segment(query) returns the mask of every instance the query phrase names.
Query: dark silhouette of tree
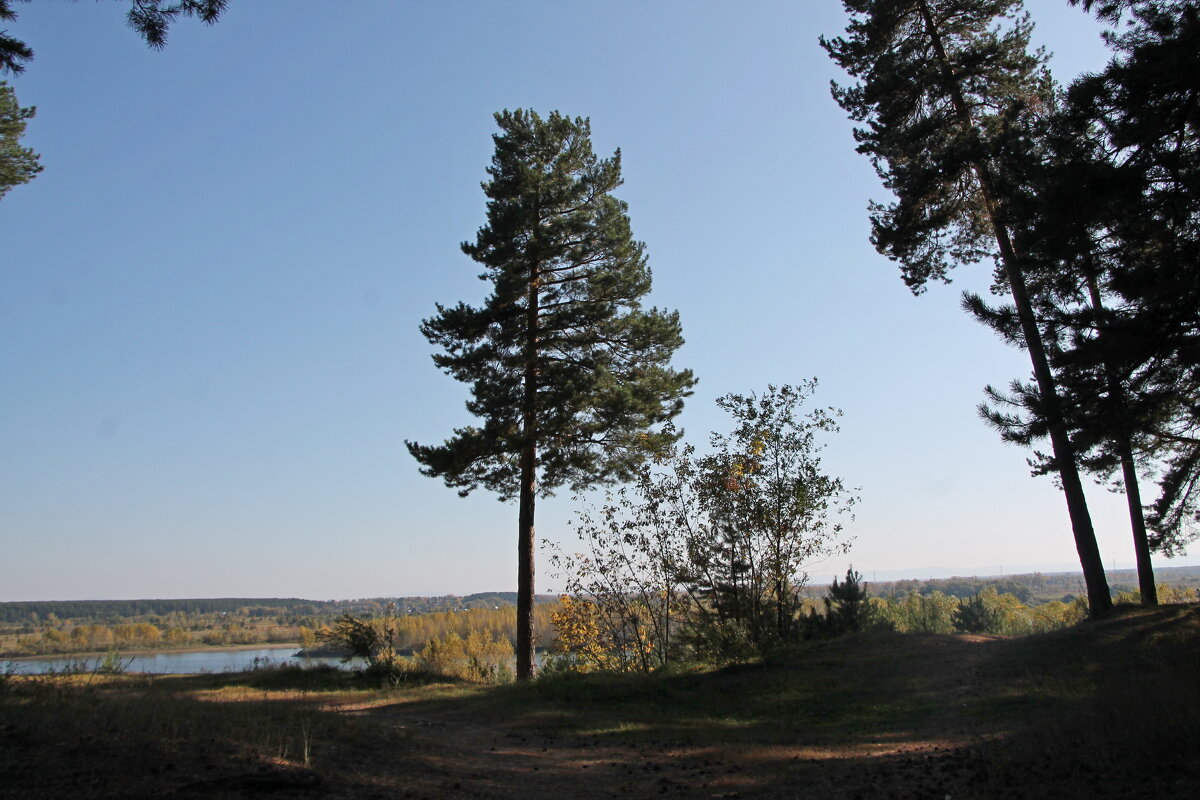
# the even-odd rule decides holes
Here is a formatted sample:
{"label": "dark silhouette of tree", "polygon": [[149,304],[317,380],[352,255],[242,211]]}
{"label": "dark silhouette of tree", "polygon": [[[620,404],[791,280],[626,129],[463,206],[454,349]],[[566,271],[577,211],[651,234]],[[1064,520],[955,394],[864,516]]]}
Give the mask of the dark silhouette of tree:
{"label": "dark silhouette of tree", "polygon": [[227,0],[179,0],[165,3],[161,0],[133,0],[127,16],[128,24],[144,38],[149,46],[158,49],[165,45],[170,24],[178,17],[194,17],[206,24],[214,24],[228,5]]}
{"label": "dark silhouette of tree", "polygon": [[[1105,36],[1117,54],[1102,72],[1077,79],[1039,133],[1040,147],[1019,212],[1018,250],[1025,255],[1034,300],[1063,401],[1067,426],[1083,467],[1107,481],[1119,471],[1131,517],[1142,602],[1155,605],[1157,593],[1150,556],[1152,548],[1171,556],[1196,537],[1200,495],[1200,367],[1200,277],[1197,273],[1200,170],[1197,102],[1200,97],[1200,4],[1193,2],[1083,3],[1108,21],[1123,24]],[[1030,446],[1048,433],[1036,385],[1016,381],[1007,394],[988,388],[993,404],[984,413],[1006,439]],[[978,298],[968,298],[970,310],[1012,340],[1020,340],[1013,307],[990,309]],[[1159,474],[1160,495],[1144,517],[1138,478],[1138,467]],[[1036,474],[1054,471],[1054,458],[1040,452],[1032,462]]]}
{"label": "dark silhouette of tree", "polygon": [[[0,31],[0,73],[8,72],[19,75],[24,69],[24,64],[33,59],[34,51],[23,42],[8,35],[7,31]],[[12,7],[13,0],[0,0],[0,21],[11,21],[16,19],[16,14]]]}
{"label": "dark silhouette of tree", "polygon": [[[1120,270],[1124,255],[1114,243],[1106,206],[1123,214],[1136,205],[1137,197],[1112,190],[1119,182],[1102,130],[1095,123],[1062,113],[1058,102],[1030,124],[1024,149],[1009,167],[1022,175],[1020,186],[1013,184],[1008,197],[1015,249],[1023,255],[1027,285],[1059,393],[1062,418],[1081,468],[1125,491],[1144,603],[1155,605],[1155,586],[1138,475],[1137,454],[1145,454],[1146,437],[1139,433],[1148,414],[1158,413],[1147,391],[1147,358],[1156,347],[1131,324],[1127,304],[1113,288],[1113,278]],[[1036,382],[1014,381],[1007,392],[987,386],[988,402],[980,406],[980,414],[1008,441],[1032,448],[1049,436],[1049,423]],[[976,294],[966,294],[963,307],[1016,347],[1024,343],[1016,307],[1010,303],[993,308]],[[1036,450],[1030,462],[1034,475],[1058,474],[1055,457]],[[1096,191],[1079,192],[1081,187],[1097,187]]]}
{"label": "dark silhouette of tree", "polygon": [[690,371],[671,370],[669,360],[682,342],[678,314],[643,308],[640,301],[652,288],[643,245],[632,238],[626,204],[610,194],[622,183],[619,150],[610,159],[597,159],[591,148],[589,120],[517,109],[496,114],[495,152],[484,189],[488,199],[487,223],[462,250],[486,268],[480,279],[491,281],[494,290],[482,307],[438,307],[438,314],[422,323],[422,333],[444,352],[434,355],[435,363],[458,380],[472,384],[468,410],[483,421],[481,427],[460,428],[441,446],[407,445],[427,476],[439,477],[465,495],[482,485],[505,500],[519,496],[517,672],[521,681],[533,675],[534,521],[535,497],[565,485],[575,490],[629,478],[643,458],[668,446],[678,434],[654,427],[678,414],[695,381]]}
{"label": "dark silhouette of tree", "polygon": [[863,581],[861,575],[851,567],[847,569],[844,581],[839,582],[836,576],[829,588],[829,593],[823,600],[825,607],[824,625],[827,635],[839,635],[860,630],[865,620],[869,606],[867,586]]}
{"label": "dark silhouette of tree", "polygon": [[[0,82],[0,198],[14,185],[31,180],[42,168],[32,150],[18,147],[17,140],[24,132],[26,120],[34,116],[35,108],[21,109],[6,84]],[[198,18],[206,24],[214,23],[227,6],[227,0],[179,0],[173,3],[161,0],[133,0],[127,16],[128,24],[143,37],[149,46],[156,49],[163,47],[171,21],[180,16]],[[5,31],[0,31],[0,73],[21,74],[34,56],[34,51],[25,43],[11,36]],[[13,8],[13,0],[0,0],[0,21],[13,21],[17,15]]]}
{"label": "dark silhouette of tree", "polygon": [[1200,262],[1200,4],[1193,0],[1125,0],[1084,3],[1083,7],[1115,25],[1106,37],[1116,54],[1103,71],[1081,78],[1071,87],[1071,113],[1102,125],[1113,153],[1114,171],[1121,179],[1094,188],[1109,195],[1122,190],[1122,208],[1110,201],[1106,221],[1122,257],[1110,281],[1126,307],[1129,334],[1115,341],[1137,352],[1144,364],[1147,410],[1139,416],[1141,431],[1161,466],[1158,498],[1151,506],[1147,521],[1151,547],[1169,555],[1177,553],[1200,532],[1200,272],[1195,266]]}
{"label": "dark silhouette of tree", "polygon": [[[207,24],[215,23],[228,4],[228,0],[178,0],[174,3],[161,0],[132,0],[127,16],[127,23],[144,38],[148,45],[156,49],[164,47],[170,24],[178,17],[195,17]],[[5,31],[0,31],[0,73],[8,72],[18,74],[24,71],[25,65],[33,59],[35,53],[27,44],[10,36]],[[0,0],[0,21],[12,21],[17,15],[13,8],[13,0]]]}
{"label": "dark silhouette of tree", "polygon": [[904,281],[917,294],[932,280],[948,281],[953,266],[995,258],[995,281],[1011,294],[1021,342],[1030,356],[1035,382],[1088,591],[1092,615],[1105,616],[1112,605],[1069,431],[1027,280],[1025,259],[1014,243],[1013,186],[1020,186],[1021,171],[1012,169],[1014,156],[1024,150],[1030,122],[1054,96],[1042,53],[1029,51],[1030,23],[1018,0],[843,0],[851,18],[846,37],[820,40],[831,56],[857,83],[850,87],[833,86],[834,97],[860,126],[855,132],[859,152],[870,156],[884,184],[897,198],[891,205],[872,204],[872,241],[877,250],[900,263]]}

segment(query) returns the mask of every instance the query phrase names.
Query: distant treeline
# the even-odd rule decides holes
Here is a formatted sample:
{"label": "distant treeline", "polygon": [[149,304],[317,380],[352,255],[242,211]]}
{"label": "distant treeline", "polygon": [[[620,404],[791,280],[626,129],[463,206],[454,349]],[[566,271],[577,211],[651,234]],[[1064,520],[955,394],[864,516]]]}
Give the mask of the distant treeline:
{"label": "distant treeline", "polygon": [[[369,616],[382,613],[393,602],[401,616],[476,609],[494,609],[515,606],[516,592],[483,592],[463,596],[405,597],[323,601],[297,598],[216,598],[0,602],[0,625],[42,625],[47,619],[72,620],[81,623],[117,624],[132,621],[158,621],[171,615],[203,616],[226,615],[255,618],[288,617],[291,624],[304,624],[313,619],[328,619],[344,613]],[[1056,600],[1083,593],[1082,575],[1076,572],[1019,574],[1000,577],[959,577],[923,580],[871,581],[869,572],[866,576],[873,596],[898,598],[913,592],[928,596],[935,592],[966,599],[989,587],[1001,594],[1010,594],[1027,604]],[[1159,567],[1156,572],[1162,581],[1181,586],[1200,586],[1200,567]],[[1110,571],[1109,579],[1113,595],[1137,589],[1137,576],[1133,570]],[[808,586],[804,594],[813,597],[822,596],[825,586]],[[543,595],[537,597],[538,603],[557,603],[557,596]]]}
{"label": "distant treeline", "polygon": [[166,616],[173,613],[190,614],[204,614],[237,613],[242,609],[269,609],[272,614],[282,612],[312,615],[322,603],[294,598],[211,598],[207,599],[159,599],[9,602],[0,603],[0,623],[21,623],[33,620],[44,620],[52,615],[60,619],[97,619]]}
{"label": "distant treeline", "polygon": [[[263,618],[283,615],[301,618],[318,618],[347,613],[368,615],[382,612],[389,603],[395,603],[398,613],[408,615],[515,606],[516,592],[493,592],[458,596],[376,598],[352,600],[320,601],[296,598],[217,598],[0,602],[0,624],[40,624],[49,619],[112,623],[133,619],[147,619],[172,615],[233,615]],[[541,596],[538,602],[555,602],[555,596]]]}
{"label": "distant treeline", "polygon": [[1027,604],[1033,600],[1036,588],[1043,588],[1042,583],[1011,578],[1002,580],[986,579],[951,578],[936,580],[902,580],[874,585],[875,595],[883,597],[900,597],[914,593],[928,597],[936,592],[949,596],[961,599],[972,597],[989,588],[1000,594],[1008,594]]}
{"label": "distant treeline", "polygon": [[[871,594],[876,597],[899,599],[911,594],[930,596],[936,593],[960,599],[973,597],[986,589],[990,589],[1001,595],[1011,595],[1027,605],[1036,605],[1053,601],[1071,602],[1075,596],[1086,594],[1081,573],[1075,572],[1058,573],[1035,573],[1017,574],[1000,577],[956,577],[937,579],[907,579],[892,581],[869,581],[870,575],[865,575]],[[1156,567],[1156,576],[1162,581],[1177,587],[1188,588],[1200,587],[1200,567]],[[1114,570],[1107,573],[1113,599],[1122,594],[1136,591],[1139,584],[1135,570]],[[819,597],[824,591],[824,586],[809,586],[804,593],[811,597]]]}

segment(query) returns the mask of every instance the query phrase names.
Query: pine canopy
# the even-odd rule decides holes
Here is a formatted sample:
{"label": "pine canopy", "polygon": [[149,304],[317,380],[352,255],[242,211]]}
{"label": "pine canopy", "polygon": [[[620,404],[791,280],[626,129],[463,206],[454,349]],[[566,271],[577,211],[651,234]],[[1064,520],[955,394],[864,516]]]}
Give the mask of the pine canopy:
{"label": "pine canopy", "polygon": [[546,494],[563,484],[577,490],[594,484],[628,477],[635,465],[673,436],[652,428],[676,416],[695,381],[690,371],[670,369],[669,360],[682,342],[678,313],[643,308],[640,300],[652,287],[643,244],[632,239],[626,204],[611,194],[622,182],[619,150],[609,159],[598,159],[591,148],[589,120],[553,113],[545,120],[531,110],[498,112],[495,152],[483,189],[488,199],[487,224],[461,250],[485,267],[480,277],[495,287],[482,306],[442,307],[421,326],[426,338],[444,351],[433,356],[436,364],[458,380],[472,384],[467,409],[483,422],[459,429],[442,446],[407,445],[426,475],[440,477],[465,495],[481,485],[507,499],[519,493],[522,450],[531,445],[537,447],[539,493]]}

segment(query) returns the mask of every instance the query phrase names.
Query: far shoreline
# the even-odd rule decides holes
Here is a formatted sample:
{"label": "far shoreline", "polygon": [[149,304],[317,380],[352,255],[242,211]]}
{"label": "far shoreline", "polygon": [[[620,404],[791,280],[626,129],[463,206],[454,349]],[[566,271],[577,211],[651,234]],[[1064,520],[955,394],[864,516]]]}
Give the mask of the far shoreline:
{"label": "far shoreline", "polygon": [[[116,650],[116,654],[122,657],[144,657],[162,654],[178,654],[204,652],[231,652],[263,649],[303,649],[300,642],[294,643],[267,643],[171,648],[128,650]],[[82,659],[107,656],[112,650],[15,656],[0,655],[0,661],[23,662],[75,658]]]}

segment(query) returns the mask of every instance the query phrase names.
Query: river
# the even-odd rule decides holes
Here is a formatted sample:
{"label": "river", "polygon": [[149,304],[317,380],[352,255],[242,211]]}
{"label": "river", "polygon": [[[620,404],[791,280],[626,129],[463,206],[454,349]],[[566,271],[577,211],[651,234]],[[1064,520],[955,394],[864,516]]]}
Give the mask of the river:
{"label": "river", "polygon": [[[338,657],[295,657],[300,650],[293,644],[272,647],[227,649],[215,648],[194,651],[174,652],[146,652],[122,656],[121,663],[125,672],[160,674],[191,674],[237,672],[270,665],[297,665],[304,666],[329,665],[341,667],[361,666],[361,660],[355,659],[344,665]],[[94,654],[87,656],[65,656],[29,659],[0,659],[0,671],[10,670],[18,674],[40,674],[69,671],[93,671],[107,656]]]}

